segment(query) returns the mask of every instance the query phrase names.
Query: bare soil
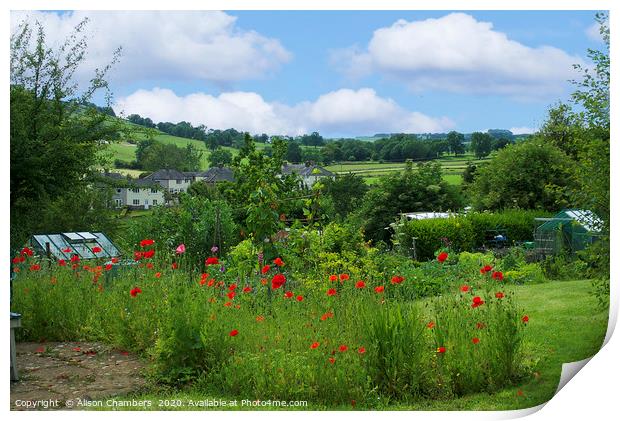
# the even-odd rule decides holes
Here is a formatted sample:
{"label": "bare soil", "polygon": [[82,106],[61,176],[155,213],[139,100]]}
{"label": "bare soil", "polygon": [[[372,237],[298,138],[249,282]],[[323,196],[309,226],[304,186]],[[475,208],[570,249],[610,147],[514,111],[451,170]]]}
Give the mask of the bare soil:
{"label": "bare soil", "polygon": [[145,365],[135,355],[97,343],[73,342],[51,342],[47,343],[17,343],[16,354],[19,381],[11,381],[10,394],[10,410],[45,409],[39,403],[36,408],[26,407],[25,402],[31,402],[30,406],[37,402],[58,400],[59,406],[50,406],[46,409],[84,409],[65,403],[70,399],[73,403],[79,399],[88,401],[124,395],[143,389],[146,383],[143,373]]}

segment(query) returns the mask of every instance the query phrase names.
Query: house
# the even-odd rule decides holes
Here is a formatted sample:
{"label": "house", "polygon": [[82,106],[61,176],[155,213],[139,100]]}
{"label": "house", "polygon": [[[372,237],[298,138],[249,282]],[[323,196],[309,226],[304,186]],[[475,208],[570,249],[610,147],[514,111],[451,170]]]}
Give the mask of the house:
{"label": "house", "polygon": [[202,174],[203,180],[207,183],[214,184],[220,182],[235,182],[234,174],[232,169],[227,167],[213,167],[208,170]]}
{"label": "house", "polygon": [[302,182],[306,187],[310,188],[321,178],[335,178],[335,174],[319,166],[313,164],[309,165],[303,164],[284,164],[282,168],[282,175],[297,174],[301,178]]}
{"label": "house", "polygon": [[185,193],[192,182],[192,176],[185,174],[184,173],[174,169],[161,169],[145,177],[143,179],[156,182],[167,191],[172,194]]}
{"label": "house", "polygon": [[116,208],[126,207],[130,209],[148,209],[152,206],[157,206],[165,203],[165,199],[163,190],[157,182],[145,178],[141,179],[134,179],[128,178],[116,173],[105,173],[104,176],[110,180],[112,185],[113,191],[112,200]]}
{"label": "house", "polygon": [[[75,254],[82,260],[98,258],[104,258],[108,259],[120,256],[120,251],[105,234],[98,232],[93,233],[89,232],[64,232],[66,233],[46,234],[36,234],[31,236],[28,243],[37,255],[69,261]],[[94,247],[99,247],[99,251]]]}

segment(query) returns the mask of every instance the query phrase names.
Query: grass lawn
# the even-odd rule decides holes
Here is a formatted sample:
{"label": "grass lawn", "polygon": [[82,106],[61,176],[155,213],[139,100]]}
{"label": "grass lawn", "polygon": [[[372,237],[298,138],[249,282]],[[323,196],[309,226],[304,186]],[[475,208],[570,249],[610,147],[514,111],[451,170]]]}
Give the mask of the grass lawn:
{"label": "grass lawn", "polygon": [[[513,292],[524,313],[531,319],[525,330],[524,342],[527,353],[538,360],[532,376],[513,386],[496,393],[480,393],[449,400],[432,400],[393,404],[387,403],[371,409],[398,410],[502,410],[526,408],[541,404],[552,398],[559,382],[562,364],[587,358],[595,354],[599,349],[606,333],[608,314],[597,307],[595,298],[590,295],[590,282],[585,280],[579,281],[552,282],[536,285],[506,287]],[[278,408],[270,407],[259,408],[238,406],[233,408],[208,407],[204,408],[190,408],[185,404],[188,400],[223,399],[229,401],[236,397],[210,394],[190,389],[186,391],[171,391],[155,390],[150,393],[133,396],[136,400],[152,400],[154,410],[173,409],[218,409],[252,410],[261,409],[272,410]],[[307,407],[290,408],[301,410],[351,409],[350,405],[338,408],[318,406],[309,401]],[[165,408],[158,405],[160,399],[172,401],[180,401],[186,406]]]}

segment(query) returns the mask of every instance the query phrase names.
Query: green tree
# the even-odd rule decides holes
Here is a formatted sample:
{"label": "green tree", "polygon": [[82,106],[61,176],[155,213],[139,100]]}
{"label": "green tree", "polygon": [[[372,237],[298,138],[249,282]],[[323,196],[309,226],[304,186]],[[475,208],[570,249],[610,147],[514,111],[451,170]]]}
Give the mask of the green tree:
{"label": "green tree", "polygon": [[218,148],[211,152],[208,158],[210,167],[222,167],[230,165],[233,157],[231,152],[222,148]]}
{"label": "green tree", "polygon": [[475,132],[471,136],[471,141],[470,148],[477,158],[481,159],[487,156],[491,153],[493,144],[493,137],[487,133]]}
{"label": "green tree", "polygon": [[447,136],[447,140],[450,152],[456,155],[461,155],[465,153],[465,149],[464,140],[465,140],[464,135],[455,131],[450,131]]}
{"label": "green tree", "polygon": [[290,141],[287,143],[286,160],[293,163],[300,163],[302,160],[302,150],[300,146],[297,142],[293,141]]}
{"label": "green tree", "polygon": [[339,175],[334,179],[329,179],[324,182],[325,188],[325,194],[331,196],[333,202],[335,207],[335,212],[343,218],[361,205],[363,197],[369,189],[363,178],[351,173],[343,175]]}
{"label": "green tree", "polygon": [[[23,243],[29,235],[43,231],[57,231],[63,229],[87,230],[106,225],[110,219],[109,212],[102,212],[100,203],[106,199],[93,190],[97,177],[97,167],[106,165],[107,161],[102,153],[106,142],[111,142],[116,138],[121,127],[96,108],[82,105],[89,102],[96,93],[102,92],[107,100],[111,96],[105,76],[121,54],[118,49],[111,58],[110,64],[101,69],[97,69],[90,83],[81,89],[74,77],[87,52],[85,29],[88,19],[78,24],[63,43],[54,48],[47,45],[44,30],[41,24],[20,23],[10,39],[10,167],[11,245],[15,247]],[[81,198],[79,210],[75,198]]]}
{"label": "green tree", "polygon": [[184,148],[179,147],[174,144],[166,144],[156,141],[149,144],[141,153],[139,157],[137,155],[137,163],[143,170],[150,171],[156,171],[160,169],[175,169],[181,171],[196,171],[200,169],[202,151],[196,149],[193,145],[189,144]]}

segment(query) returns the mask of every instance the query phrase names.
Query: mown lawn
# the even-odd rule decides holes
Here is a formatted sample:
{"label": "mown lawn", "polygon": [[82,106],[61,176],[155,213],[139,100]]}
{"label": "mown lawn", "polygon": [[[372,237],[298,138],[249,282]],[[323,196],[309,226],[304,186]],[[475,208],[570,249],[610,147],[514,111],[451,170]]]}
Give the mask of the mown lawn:
{"label": "mown lawn", "polygon": [[[532,375],[513,386],[496,393],[478,393],[456,399],[419,401],[408,403],[379,403],[377,407],[370,409],[389,410],[505,410],[526,408],[536,406],[547,401],[553,397],[560,378],[562,364],[587,358],[595,354],[599,349],[606,333],[608,312],[598,308],[594,297],[590,295],[591,288],[589,280],[551,282],[543,284],[524,286],[513,286],[505,289],[513,290],[524,314],[529,315],[529,321],[524,338],[525,350],[530,358],[536,362]],[[242,399],[243,397],[218,396],[191,389],[183,391],[164,391],[155,389],[150,393],[133,396],[136,400],[152,400],[154,410],[173,409],[158,406],[159,400],[178,401],[184,403],[189,400],[222,399],[227,400]],[[211,407],[205,408],[191,408],[183,406],[176,409],[218,409],[253,410],[262,409],[271,410],[279,408],[269,407],[258,408],[238,406],[234,408]],[[322,410],[331,409],[350,410],[352,406],[334,407],[327,408],[309,403],[307,407],[290,408],[300,410]],[[366,408],[356,407],[360,411]]]}

